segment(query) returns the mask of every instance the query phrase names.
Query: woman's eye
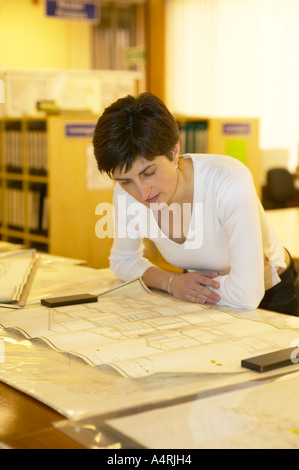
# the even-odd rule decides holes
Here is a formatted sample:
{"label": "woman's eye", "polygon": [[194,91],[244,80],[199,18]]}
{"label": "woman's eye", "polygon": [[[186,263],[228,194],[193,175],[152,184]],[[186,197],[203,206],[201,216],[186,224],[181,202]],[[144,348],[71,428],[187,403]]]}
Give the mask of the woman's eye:
{"label": "woman's eye", "polygon": [[153,171],[149,173],[144,173],[144,176],[149,177],[155,174],[155,171]]}

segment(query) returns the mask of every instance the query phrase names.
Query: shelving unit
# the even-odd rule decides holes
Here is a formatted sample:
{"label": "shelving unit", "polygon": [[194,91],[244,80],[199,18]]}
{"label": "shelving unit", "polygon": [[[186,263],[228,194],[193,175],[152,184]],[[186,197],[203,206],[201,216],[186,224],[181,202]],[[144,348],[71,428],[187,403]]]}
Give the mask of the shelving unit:
{"label": "shelving unit", "polygon": [[202,153],[226,155],[231,156],[238,159],[248,167],[252,173],[258,195],[261,196],[261,159],[259,145],[259,120],[252,118],[233,118],[227,117],[217,118],[186,116],[177,115],[176,118],[180,129],[181,139],[181,153]]}
{"label": "shelving unit", "polygon": [[[89,189],[87,175],[88,164],[87,151],[91,143],[93,131],[98,118],[90,113],[67,113],[42,119],[23,118],[19,119],[0,119],[0,189],[1,193],[0,230],[0,238],[5,241],[13,242],[62,256],[81,259],[94,267],[107,267],[110,248],[112,240],[96,238],[95,227],[98,218],[95,213],[96,207],[100,202],[112,202],[112,188],[100,187]],[[69,126],[75,129],[75,133],[68,133]]]}
{"label": "shelving unit", "polygon": [[47,190],[48,186],[47,155],[47,123],[45,119],[29,119],[25,118],[17,119],[8,118],[0,120],[0,185],[1,191],[0,234],[2,240],[21,243],[28,247],[35,247],[47,251],[49,243],[49,232],[47,208],[48,204]]}
{"label": "shelving unit", "polygon": [[96,213],[96,207],[102,203],[111,203],[113,195],[113,182],[107,177],[93,185],[89,180],[90,172],[96,179],[99,175],[94,157],[90,153],[93,131],[97,121],[96,117],[92,115],[66,115],[48,118],[48,148],[49,170],[49,191],[51,208],[49,212],[49,250],[52,254],[85,260],[89,266],[100,268],[108,267],[109,263],[108,258],[112,242],[112,238],[98,238],[95,231],[96,225],[100,217]]}

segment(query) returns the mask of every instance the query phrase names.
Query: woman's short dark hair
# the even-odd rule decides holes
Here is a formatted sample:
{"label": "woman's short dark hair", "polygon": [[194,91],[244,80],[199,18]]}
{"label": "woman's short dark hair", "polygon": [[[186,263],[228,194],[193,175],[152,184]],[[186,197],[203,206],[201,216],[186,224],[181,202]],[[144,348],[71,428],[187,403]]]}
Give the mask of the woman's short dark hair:
{"label": "woman's short dark hair", "polygon": [[179,139],[179,133],[178,126],[173,116],[162,101],[153,94],[146,92],[134,97],[130,95],[119,99],[106,108],[97,123],[94,134],[93,141],[94,152],[99,170],[111,176],[116,168],[125,168],[126,171],[130,169],[135,159],[140,156],[145,158],[151,160],[160,155],[164,155],[171,159],[173,158],[172,152],[175,145]]}

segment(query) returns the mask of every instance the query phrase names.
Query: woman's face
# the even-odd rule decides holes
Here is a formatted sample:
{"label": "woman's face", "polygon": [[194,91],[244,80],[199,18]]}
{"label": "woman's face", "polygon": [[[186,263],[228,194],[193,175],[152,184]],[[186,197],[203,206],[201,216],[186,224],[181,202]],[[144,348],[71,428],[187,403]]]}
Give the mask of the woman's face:
{"label": "woman's face", "polygon": [[175,166],[177,160],[175,155],[175,161],[170,160],[165,156],[158,156],[150,161],[142,157],[137,158],[130,169],[126,173],[125,169],[120,170],[116,169],[113,176],[116,181],[132,196],[139,202],[149,207],[152,204],[171,204],[174,195],[177,187],[178,176],[178,172]]}

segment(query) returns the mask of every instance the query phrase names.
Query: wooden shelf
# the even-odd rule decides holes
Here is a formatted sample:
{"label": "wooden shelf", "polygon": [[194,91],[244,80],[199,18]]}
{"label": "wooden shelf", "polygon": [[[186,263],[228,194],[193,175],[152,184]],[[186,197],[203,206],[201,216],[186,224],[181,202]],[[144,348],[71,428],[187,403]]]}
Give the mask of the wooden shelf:
{"label": "wooden shelf", "polygon": [[[48,231],[47,216],[42,217],[47,196],[48,176],[37,173],[42,170],[43,174],[47,171],[47,150],[46,146],[47,134],[47,119],[25,118],[15,119],[9,118],[0,119],[0,188],[1,194],[0,209],[1,219],[0,234],[2,239],[7,241],[18,240],[29,247],[35,244],[42,245],[47,251],[49,244],[49,237],[42,235]],[[10,169],[15,166],[16,172]]]}
{"label": "wooden shelf", "polygon": [[35,182],[39,183],[48,184],[48,176],[39,175],[35,175],[27,172],[28,173],[23,173],[0,171],[0,179],[4,180],[17,181]]}
{"label": "wooden shelf", "polygon": [[20,230],[8,228],[4,228],[0,227],[0,234],[2,234],[4,239],[5,238],[19,238],[24,240],[25,241],[30,241],[39,243],[44,244],[48,244],[49,242],[49,237],[28,232],[24,231],[25,230]]}

